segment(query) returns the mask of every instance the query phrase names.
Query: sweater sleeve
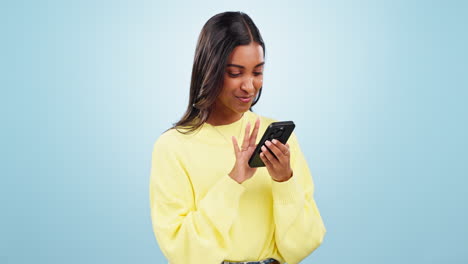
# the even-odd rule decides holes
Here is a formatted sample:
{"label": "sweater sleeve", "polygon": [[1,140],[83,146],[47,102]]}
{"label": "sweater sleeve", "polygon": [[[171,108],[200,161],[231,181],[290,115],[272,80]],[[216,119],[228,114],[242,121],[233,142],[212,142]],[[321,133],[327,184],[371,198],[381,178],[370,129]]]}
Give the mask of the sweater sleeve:
{"label": "sweater sleeve", "polygon": [[272,188],[274,215],[276,228],[275,237],[278,249],[285,261],[289,264],[297,264],[315,250],[323,241],[326,231],[325,227],[316,204],[313,197],[314,191],[314,186],[308,165],[300,148],[294,132],[289,141],[291,152],[291,164],[293,172],[293,176],[288,180],[284,182],[277,182],[272,180]]}
{"label": "sweater sleeve", "polygon": [[150,183],[150,201],[152,225],[154,233],[161,250],[171,264],[211,263],[217,264],[223,261],[229,247],[228,233],[237,214],[240,197],[246,188],[235,181],[227,175],[220,175],[219,179],[199,202],[197,208],[194,198],[194,194],[189,175],[180,158],[176,153],[177,145],[175,141],[165,140],[157,140],[153,148]]}

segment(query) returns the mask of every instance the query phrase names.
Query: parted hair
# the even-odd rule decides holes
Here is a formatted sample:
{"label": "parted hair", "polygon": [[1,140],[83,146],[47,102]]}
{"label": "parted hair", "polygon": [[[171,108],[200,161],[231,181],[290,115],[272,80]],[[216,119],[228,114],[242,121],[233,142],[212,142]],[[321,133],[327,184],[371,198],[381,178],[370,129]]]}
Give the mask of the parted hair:
{"label": "parted hair", "polygon": [[[221,92],[224,80],[224,73],[229,56],[236,46],[243,45],[248,45],[253,42],[258,43],[263,49],[263,53],[265,58],[265,45],[258,29],[250,17],[246,14],[242,12],[225,12],[214,15],[206,22],[202,29],[198,39],[195,53],[191,77],[189,101],[187,108],[181,119],[167,130],[174,128],[181,133],[191,133],[197,129],[206,122],[213,108],[214,103]],[[250,108],[250,112],[260,98],[262,89],[260,89]]]}

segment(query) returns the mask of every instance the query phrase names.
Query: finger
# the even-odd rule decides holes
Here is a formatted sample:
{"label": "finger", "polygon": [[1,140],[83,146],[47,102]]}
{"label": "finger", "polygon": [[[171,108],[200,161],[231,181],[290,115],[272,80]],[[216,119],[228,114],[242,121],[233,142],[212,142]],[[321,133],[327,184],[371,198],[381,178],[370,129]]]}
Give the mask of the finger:
{"label": "finger", "polygon": [[255,123],[254,129],[251,136],[250,137],[250,144],[251,146],[255,145],[257,136],[258,134],[260,123],[260,118],[258,117]]}
{"label": "finger", "polygon": [[283,152],[279,149],[279,147],[267,140],[265,143],[269,149],[273,152],[278,159],[278,160],[283,159],[284,155],[285,156]]}
{"label": "finger", "polygon": [[273,139],[272,142],[276,147],[278,147],[283,154],[286,155],[289,153],[289,148],[287,144],[286,145],[282,143],[278,140],[277,139]]}
{"label": "finger", "polygon": [[239,153],[240,151],[237,140],[235,136],[232,136],[232,140],[234,147],[235,153],[237,156],[238,151]]}
{"label": "finger", "polygon": [[250,122],[248,122],[245,129],[245,133],[244,136],[241,150],[246,150],[248,148],[249,140],[250,124]]}
{"label": "finger", "polygon": [[277,158],[272,155],[274,154],[271,154],[269,150],[264,146],[261,147],[262,151],[262,152],[266,158],[271,163],[274,168],[275,166],[278,162]]}
{"label": "finger", "polygon": [[263,162],[267,168],[271,168],[272,166],[271,162],[267,159],[263,153],[260,153],[260,157]]}

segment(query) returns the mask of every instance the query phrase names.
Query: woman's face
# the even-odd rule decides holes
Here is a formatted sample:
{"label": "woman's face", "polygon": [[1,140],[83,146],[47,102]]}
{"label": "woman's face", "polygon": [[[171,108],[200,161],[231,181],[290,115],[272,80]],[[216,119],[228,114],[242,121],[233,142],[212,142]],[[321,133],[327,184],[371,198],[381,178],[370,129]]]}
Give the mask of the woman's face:
{"label": "woman's face", "polygon": [[224,114],[241,114],[247,111],[250,107],[259,90],[262,86],[263,80],[263,67],[264,69],[263,50],[262,48],[258,43],[252,42],[248,45],[237,46],[231,53],[228,59],[224,75],[224,81],[222,90],[216,101],[215,112],[221,111]]}

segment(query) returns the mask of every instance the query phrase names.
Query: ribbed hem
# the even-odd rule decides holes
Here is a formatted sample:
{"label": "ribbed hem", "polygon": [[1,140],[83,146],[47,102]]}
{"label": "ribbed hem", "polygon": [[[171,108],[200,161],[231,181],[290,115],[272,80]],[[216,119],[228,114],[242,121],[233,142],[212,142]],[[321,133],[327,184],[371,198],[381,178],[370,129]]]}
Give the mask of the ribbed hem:
{"label": "ribbed hem", "polygon": [[237,196],[241,197],[239,196],[245,191],[246,187],[240,184],[229,176],[230,175],[225,175],[222,180],[221,180],[217,183],[217,187],[221,188],[225,188],[225,194],[228,194]]}
{"label": "ribbed hem", "polygon": [[297,176],[293,175],[291,178],[283,182],[279,182],[272,180],[272,194],[274,203],[285,204],[294,203],[298,201],[303,198],[303,192],[297,180]]}

